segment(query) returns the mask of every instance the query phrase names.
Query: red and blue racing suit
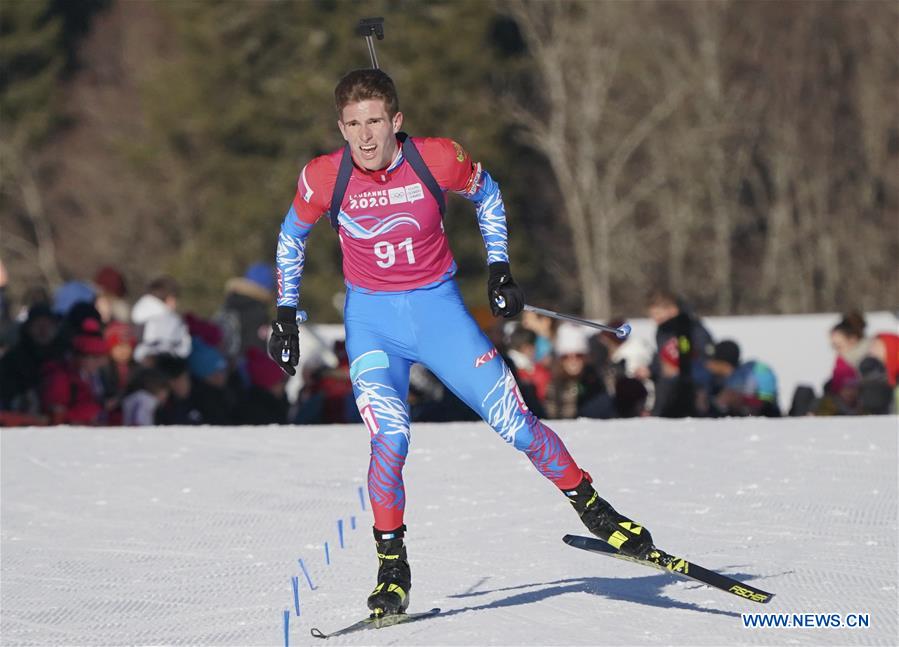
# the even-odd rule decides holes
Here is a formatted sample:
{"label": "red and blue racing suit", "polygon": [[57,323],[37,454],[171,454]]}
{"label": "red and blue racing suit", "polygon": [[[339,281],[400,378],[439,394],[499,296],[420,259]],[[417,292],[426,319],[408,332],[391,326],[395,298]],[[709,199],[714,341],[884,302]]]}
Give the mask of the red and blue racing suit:
{"label": "red and blue racing suit", "polygon": [[[558,436],[527,409],[509,368],[466,310],[454,278],[456,268],[436,201],[400,151],[389,168],[371,173],[354,166],[339,213],[338,228],[347,293],[344,315],[351,377],[357,407],[369,431],[371,446],[368,487],[377,530],[389,531],[403,525],[405,494],[402,473],[410,443],[410,422],[406,404],[410,367],[415,361],[424,365],[510,444],[525,453],[538,470],[562,490],[576,488],[583,475]],[[443,138],[413,138],[414,143],[442,191],[453,191],[474,202],[489,262],[508,261],[506,218],[499,186],[459,144]],[[298,306],[307,235],[318,219],[329,211],[343,149],[313,159],[301,172],[296,195],[280,231],[277,253],[279,306]]]}

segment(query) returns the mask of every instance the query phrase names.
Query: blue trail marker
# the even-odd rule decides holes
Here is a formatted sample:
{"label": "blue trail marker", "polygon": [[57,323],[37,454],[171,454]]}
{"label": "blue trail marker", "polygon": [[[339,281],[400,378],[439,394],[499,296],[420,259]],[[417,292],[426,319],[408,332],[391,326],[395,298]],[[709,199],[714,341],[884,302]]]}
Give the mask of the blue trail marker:
{"label": "blue trail marker", "polygon": [[362,510],[365,511],[366,509],[364,492],[363,491],[363,487],[359,485],[358,489],[358,493]]}
{"label": "blue trail marker", "polygon": [[298,561],[301,569],[308,583],[311,591],[317,588],[314,586],[308,571],[305,566],[304,562],[301,557]]}
{"label": "blue trail marker", "polygon": [[289,610],[285,609],[283,612],[284,641],[284,647],[289,647],[289,623],[290,615]]}
{"label": "blue trail marker", "polygon": [[324,542],[324,549],[325,559],[326,565],[330,565],[330,559],[329,546],[328,541]]}
{"label": "blue trail marker", "polygon": [[298,576],[291,576],[294,599],[295,609],[295,613],[298,618],[300,616],[299,591],[299,580]]}
{"label": "blue trail marker", "polygon": [[350,520],[350,526],[352,530],[356,530],[356,517],[351,515]]}
{"label": "blue trail marker", "polygon": [[344,542],[344,528],[343,519],[339,519],[337,522],[338,535],[340,548],[342,549],[345,547]]}

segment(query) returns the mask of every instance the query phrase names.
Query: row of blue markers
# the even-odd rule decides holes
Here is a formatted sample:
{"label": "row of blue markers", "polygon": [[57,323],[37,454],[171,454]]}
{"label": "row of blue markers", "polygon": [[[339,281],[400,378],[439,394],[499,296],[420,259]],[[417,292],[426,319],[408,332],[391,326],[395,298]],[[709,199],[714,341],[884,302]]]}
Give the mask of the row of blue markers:
{"label": "row of blue markers", "polygon": [[[299,574],[291,577],[292,588],[293,592],[294,610],[296,617],[300,617],[301,613],[299,594],[299,587],[300,581]],[[309,572],[302,558],[298,558],[298,564],[311,592],[317,588],[313,582]],[[289,647],[289,634],[290,610],[286,608],[283,612],[284,646]],[[345,548],[344,531],[344,519],[337,519],[338,544],[341,549]],[[324,541],[324,556],[325,564],[330,566],[331,560],[329,541]],[[362,510],[366,510],[364,487],[358,486],[358,493],[359,500]],[[350,530],[356,530],[356,516],[350,516]]]}

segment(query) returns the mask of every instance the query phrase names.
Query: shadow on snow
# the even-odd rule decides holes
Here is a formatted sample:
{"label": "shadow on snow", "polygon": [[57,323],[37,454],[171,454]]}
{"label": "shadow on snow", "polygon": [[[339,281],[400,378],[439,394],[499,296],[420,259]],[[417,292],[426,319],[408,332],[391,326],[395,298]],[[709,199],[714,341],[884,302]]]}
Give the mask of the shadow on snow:
{"label": "shadow on snow", "polygon": [[[736,617],[740,617],[740,613],[711,608],[706,608],[693,603],[679,601],[663,595],[663,588],[677,581],[667,574],[661,573],[652,575],[625,579],[617,577],[598,577],[574,578],[465,593],[447,596],[456,599],[468,599],[490,594],[517,591],[521,592],[485,604],[449,610],[440,615],[444,617],[466,612],[515,606],[538,602],[558,596],[574,593],[587,593],[601,598],[631,602],[653,607],[690,610],[695,612]],[[752,579],[756,576],[742,573],[729,575],[741,581]],[[702,585],[698,584],[689,588],[706,588]],[[535,587],[545,587],[535,590],[521,591]],[[723,591],[721,595],[728,596]]]}

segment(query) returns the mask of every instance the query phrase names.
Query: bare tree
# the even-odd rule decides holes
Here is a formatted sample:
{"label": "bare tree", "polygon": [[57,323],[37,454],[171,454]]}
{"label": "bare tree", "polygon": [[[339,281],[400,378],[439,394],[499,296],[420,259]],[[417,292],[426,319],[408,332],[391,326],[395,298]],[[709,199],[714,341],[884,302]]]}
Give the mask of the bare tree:
{"label": "bare tree", "polygon": [[4,171],[0,179],[0,192],[5,193],[23,217],[19,231],[14,230],[11,222],[0,227],[0,250],[11,252],[22,258],[24,267],[38,269],[46,286],[56,286],[62,282],[58,264],[54,235],[32,164],[26,158],[22,145],[17,143],[21,138],[12,137],[0,141],[0,157]]}
{"label": "bare tree", "polygon": [[642,146],[681,102],[687,83],[677,85],[664,96],[636,97],[626,92],[610,101],[610,92],[627,72],[620,67],[627,43],[637,43],[634,30],[640,23],[640,6],[626,3],[554,1],[540,2],[514,1],[505,5],[518,25],[536,66],[539,92],[509,101],[510,114],[525,128],[527,142],[546,156],[558,182],[571,235],[585,314],[596,317],[609,316],[611,309],[611,284],[617,263],[628,263],[616,254],[617,237],[628,237],[628,229],[619,227],[632,216],[637,205],[665,182],[664,169],[645,165],[637,176],[626,174]]}

